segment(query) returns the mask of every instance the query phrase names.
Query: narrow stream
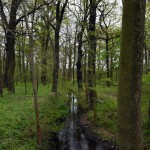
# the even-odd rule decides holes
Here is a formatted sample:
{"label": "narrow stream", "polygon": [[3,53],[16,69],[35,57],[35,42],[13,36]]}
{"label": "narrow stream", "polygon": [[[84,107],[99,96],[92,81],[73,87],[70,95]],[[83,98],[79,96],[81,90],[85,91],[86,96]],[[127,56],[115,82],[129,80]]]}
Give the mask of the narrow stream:
{"label": "narrow stream", "polygon": [[101,143],[95,140],[89,140],[89,139],[84,132],[83,132],[81,127],[79,127],[78,122],[78,102],[75,96],[73,95],[69,95],[70,100],[71,98],[70,107],[70,116],[68,116],[67,120],[66,120],[64,129],[59,133],[59,143],[58,150],[106,150]]}

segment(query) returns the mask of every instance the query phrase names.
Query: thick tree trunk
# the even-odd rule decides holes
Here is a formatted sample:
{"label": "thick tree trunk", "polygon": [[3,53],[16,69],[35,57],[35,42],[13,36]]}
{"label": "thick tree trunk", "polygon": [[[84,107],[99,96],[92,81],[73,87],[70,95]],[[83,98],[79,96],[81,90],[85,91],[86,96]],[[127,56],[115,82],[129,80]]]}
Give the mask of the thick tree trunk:
{"label": "thick tree trunk", "polygon": [[5,85],[7,88],[9,92],[14,93],[15,93],[14,81],[14,77],[15,63],[15,51],[14,47],[15,43],[15,38],[14,33],[15,35],[14,30],[16,29],[10,29],[13,31],[8,31],[6,37],[6,60],[5,71],[5,75],[4,80],[5,78]]}
{"label": "thick tree trunk", "polygon": [[89,35],[89,43],[88,60],[88,78],[87,76],[88,80],[88,94],[89,104],[89,108],[92,109],[96,106],[95,105],[97,98],[97,94],[95,89],[96,87],[96,75],[95,70],[96,54],[96,41],[95,30],[96,26],[95,28],[96,16],[96,9],[97,5],[96,4],[96,0],[90,0],[90,10],[89,27],[88,33]]}
{"label": "thick tree trunk", "polygon": [[10,17],[8,26],[8,30],[6,34],[6,60],[5,71],[5,75],[4,79],[5,81],[5,85],[11,93],[15,93],[14,80],[15,61],[15,39],[16,23],[16,14],[19,6],[21,2],[21,0],[12,0],[10,13]]}
{"label": "thick tree trunk", "polygon": [[143,150],[142,140],[141,125],[141,82],[143,62],[143,48],[144,34],[144,30],[145,6],[146,0],[137,0],[139,1],[131,0],[124,0],[123,15],[122,38],[121,50],[120,65],[119,83],[118,98],[118,133],[119,149],[122,150]]}

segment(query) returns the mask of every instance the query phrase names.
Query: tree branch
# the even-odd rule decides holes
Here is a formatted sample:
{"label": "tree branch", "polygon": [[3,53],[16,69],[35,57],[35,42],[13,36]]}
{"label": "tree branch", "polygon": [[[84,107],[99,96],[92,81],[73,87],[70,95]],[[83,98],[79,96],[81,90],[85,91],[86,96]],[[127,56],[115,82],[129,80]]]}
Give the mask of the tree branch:
{"label": "tree branch", "polygon": [[[27,16],[31,15],[32,14],[36,11],[41,9],[43,6],[50,5],[53,1],[53,0],[49,3],[47,3],[47,2],[40,5],[29,12],[27,12]],[[21,21],[22,21],[23,18],[25,18],[25,15],[23,15],[16,20],[16,25]],[[1,1],[2,0],[0,0],[0,1]]]}

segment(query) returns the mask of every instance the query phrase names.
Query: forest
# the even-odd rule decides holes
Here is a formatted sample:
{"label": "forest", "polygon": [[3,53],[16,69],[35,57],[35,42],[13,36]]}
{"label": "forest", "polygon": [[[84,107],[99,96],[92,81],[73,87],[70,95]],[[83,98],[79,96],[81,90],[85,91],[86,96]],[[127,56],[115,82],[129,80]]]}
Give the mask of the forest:
{"label": "forest", "polygon": [[150,150],[150,0],[0,0],[0,150]]}

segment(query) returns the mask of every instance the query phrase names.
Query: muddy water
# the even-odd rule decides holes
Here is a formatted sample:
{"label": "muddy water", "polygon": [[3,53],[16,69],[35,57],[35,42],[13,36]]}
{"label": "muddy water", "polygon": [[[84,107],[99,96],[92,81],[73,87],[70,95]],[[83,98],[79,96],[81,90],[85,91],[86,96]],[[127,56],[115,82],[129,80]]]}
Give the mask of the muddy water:
{"label": "muddy water", "polygon": [[77,98],[73,95],[69,95],[70,100],[71,98],[70,107],[70,115],[66,120],[64,129],[59,133],[59,139],[58,150],[106,150],[103,146],[103,144],[102,143],[92,139],[92,140],[89,139],[83,131],[81,127],[78,124],[78,103]]}

